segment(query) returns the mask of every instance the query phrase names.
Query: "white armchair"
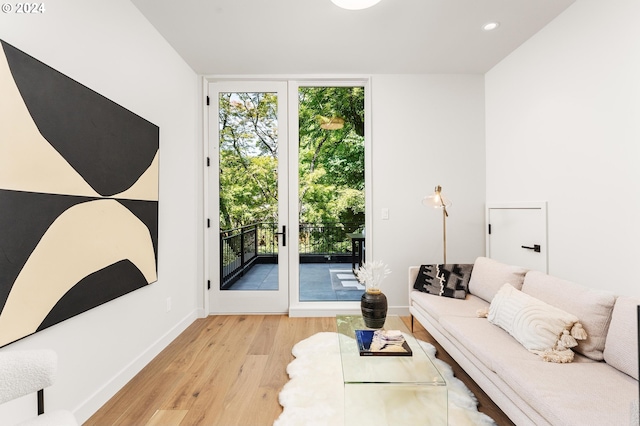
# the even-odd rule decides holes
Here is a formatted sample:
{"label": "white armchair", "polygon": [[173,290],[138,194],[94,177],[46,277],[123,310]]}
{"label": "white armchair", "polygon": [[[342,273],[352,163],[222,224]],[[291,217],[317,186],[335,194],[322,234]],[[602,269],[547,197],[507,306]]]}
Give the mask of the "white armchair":
{"label": "white armchair", "polygon": [[38,392],[37,412],[38,416],[21,423],[20,426],[77,426],[77,421],[71,412],[60,410],[44,413],[44,388],[53,385],[57,366],[57,354],[51,350],[31,350],[29,351],[16,351],[0,352],[0,404],[4,403],[31,393]]}

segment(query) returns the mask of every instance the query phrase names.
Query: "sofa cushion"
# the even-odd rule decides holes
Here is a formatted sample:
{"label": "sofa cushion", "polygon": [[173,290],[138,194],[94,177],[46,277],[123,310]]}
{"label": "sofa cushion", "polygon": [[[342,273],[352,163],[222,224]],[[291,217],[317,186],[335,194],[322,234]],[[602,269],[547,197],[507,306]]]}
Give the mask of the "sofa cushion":
{"label": "sofa cushion", "polygon": [[528,401],[550,424],[567,426],[602,425],[629,425],[631,410],[631,401],[638,398],[638,382],[602,362],[597,362],[577,354],[572,364],[545,363],[540,360],[516,358],[506,362],[494,363],[497,375],[507,383],[523,400]]}
{"label": "sofa cushion", "polygon": [[536,355],[529,352],[504,330],[490,323],[485,318],[478,318],[451,316],[443,315],[440,320],[441,327],[455,339],[457,346],[461,346],[474,356],[487,368],[494,371],[496,363],[508,362],[514,358],[537,359]]}
{"label": "sofa cushion", "polygon": [[522,291],[553,306],[560,308],[578,317],[587,334],[587,339],[579,341],[577,346],[573,350],[595,360],[602,361],[605,342],[613,308],[616,298],[612,293],[588,288],[572,282],[548,275],[538,271],[530,271],[525,275]]}
{"label": "sofa cushion", "polygon": [[[488,321],[504,329],[523,345],[527,349],[533,351],[549,351],[557,348],[560,342],[567,348],[573,347],[578,343],[568,334],[578,321],[577,317],[531,296],[516,289],[512,285],[507,283],[501,288],[492,301],[489,310]],[[574,354],[569,353],[571,360]]]}
{"label": "sofa cushion", "polygon": [[469,283],[469,292],[489,302],[490,302],[503,284],[509,283],[515,288],[520,290],[527,270],[521,267],[504,264],[489,258],[482,257],[478,257],[475,262]]}
{"label": "sofa cushion", "polygon": [[486,301],[475,296],[468,294],[464,300],[458,299],[437,297],[416,291],[411,291],[410,296],[413,304],[419,306],[438,322],[442,315],[451,315],[475,318],[478,318],[477,311],[479,310],[488,309],[489,305]]}
{"label": "sofa cushion", "polygon": [[640,305],[640,298],[621,296],[617,300],[613,309],[612,319],[610,324],[603,354],[606,362],[613,367],[638,380],[639,376],[638,369],[638,353],[637,306]]}
{"label": "sofa cushion", "polygon": [[413,289],[430,294],[459,299],[464,299],[467,293],[468,285],[472,270],[473,264],[434,264],[430,265],[421,265]]}

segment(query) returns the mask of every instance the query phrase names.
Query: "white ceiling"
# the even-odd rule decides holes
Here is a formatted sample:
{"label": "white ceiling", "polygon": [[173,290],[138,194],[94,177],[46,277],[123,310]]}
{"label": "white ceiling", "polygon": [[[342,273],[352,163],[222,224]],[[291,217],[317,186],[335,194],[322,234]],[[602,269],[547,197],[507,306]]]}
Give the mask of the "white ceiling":
{"label": "white ceiling", "polygon": [[[384,0],[368,10],[354,11],[340,9],[328,0],[131,0],[197,74],[372,74],[395,73],[485,73],[506,56],[571,5],[576,0]],[[483,32],[481,26],[490,21],[500,21],[500,27],[492,32]]]}

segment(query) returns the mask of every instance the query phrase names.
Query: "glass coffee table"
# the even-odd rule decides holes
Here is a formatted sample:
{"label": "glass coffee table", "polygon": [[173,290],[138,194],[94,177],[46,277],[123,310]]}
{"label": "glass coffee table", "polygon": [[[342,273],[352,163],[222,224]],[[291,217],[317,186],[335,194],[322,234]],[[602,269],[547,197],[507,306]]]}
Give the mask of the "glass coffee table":
{"label": "glass coffee table", "polygon": [[446,382],[429,357],[398,316],[387,316],[384,329],[401,331],[412,352],[412,356],[361,356],[355,336],[355,330],[367,330],[361,316],[336,316],[343,373],[345,401],[345,426],[356,425],[447,425],[448,415],[448,399]]}

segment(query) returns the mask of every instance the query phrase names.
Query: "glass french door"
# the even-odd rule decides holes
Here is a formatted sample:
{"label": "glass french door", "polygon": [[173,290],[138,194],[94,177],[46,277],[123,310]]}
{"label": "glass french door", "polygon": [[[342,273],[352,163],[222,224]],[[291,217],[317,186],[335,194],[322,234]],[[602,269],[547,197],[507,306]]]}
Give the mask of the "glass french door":
{"label": "glass french door", "polygon": [[326,81],[300,82],[289,90],[290,104],[296,117],[295,125],[290,126],[291,151],[295,151],[290,160],[290,164],[296,163],[296,179],[294,183],[298,199],[295,206],[290,206],[290,212],[295,211],[298,256],[290,259],[291,264],[296,264],[298,284],[291,292],[293,299],[292,310],[307,311],[311,309],[327,312],[331,310],[337,312],[359,305],[365,287],[357,281],[353,270],[364,260],[365,244],[365,118],[365,86],[351,81]]}
{"label": "glass french door", "polygon": [[253,82],[237,81],[209,82],[209,155],[211,166],[209,176],[209,215],[211,227],[209,234],[209,270],[211,286],[209,294],[210,313],[287,313],[289,305],[289,253],[296,245],[291,243],[291,229],[288,219],[289,200],[288,181],[289,177],[287,127],[287,83],[275,81]]}
{"label": "glass french door", "polygon": [[211,285],[208,295],[210,313],[288,313],[294,316],[314,315],[321,311],[329,315],[357,308],[363,289],[353,276],[354,260],[353,240],[359,242],[359,262],[363,261],[365,248],[365,206],[371,198],[365,195],[365,103],[365,83],[357,81],[286,82],[282,81],[222,81],[209,83],[208,137],[209,141],[208,217],[211,224],[208,234],[208,273]]}

